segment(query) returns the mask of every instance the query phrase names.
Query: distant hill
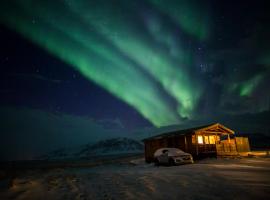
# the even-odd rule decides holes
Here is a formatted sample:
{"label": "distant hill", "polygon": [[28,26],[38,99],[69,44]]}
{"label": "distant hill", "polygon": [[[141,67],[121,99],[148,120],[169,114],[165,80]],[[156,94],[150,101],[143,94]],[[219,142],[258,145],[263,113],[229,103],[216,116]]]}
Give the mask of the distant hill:
{"label": "distant hill", "polygon": [[94,157],[99,156],[120,155],[127,154],[143,153],[144,147],[143,143],[139,141],[133,139],[127,138],[111,138],[113,139],[102,140],[96,143],[83,145],[79,147],[73,148],[62,148],[48,153],[37,158],[37,159],[44,160],[55,160],[76,159],[85,159]]}

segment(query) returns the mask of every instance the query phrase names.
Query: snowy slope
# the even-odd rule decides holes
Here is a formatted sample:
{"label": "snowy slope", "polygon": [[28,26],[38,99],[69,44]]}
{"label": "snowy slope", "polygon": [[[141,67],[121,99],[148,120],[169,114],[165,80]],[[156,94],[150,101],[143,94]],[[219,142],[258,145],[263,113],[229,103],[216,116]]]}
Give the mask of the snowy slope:
{"label": "snowy slope", "polygon": [[82,148],[76,155],[80,157],[85,157],[99,155],[113,155],[127,153],[138,153],[143,152],[143,144],[140,142],[132,139],[126,138],[112,138],[114,139],[103,140],[96,143],[92,145],[87,145]]}
{"label": "snowy slope", "polygon": [[79,147],[69,148],[62,148],[51,152],[45,155],[38,157],[38,159],[45,160],[43,159],[50,160],[61,160],[68,159],[85,158],[89,158],[97,156],[106,155],[116,155],[123,154],[138,153],[142,153],[144,148],[143,143],[140,142],[136,140],[127,138],[111,138],[113,139],[102,140],[96,143],[83,145]]}

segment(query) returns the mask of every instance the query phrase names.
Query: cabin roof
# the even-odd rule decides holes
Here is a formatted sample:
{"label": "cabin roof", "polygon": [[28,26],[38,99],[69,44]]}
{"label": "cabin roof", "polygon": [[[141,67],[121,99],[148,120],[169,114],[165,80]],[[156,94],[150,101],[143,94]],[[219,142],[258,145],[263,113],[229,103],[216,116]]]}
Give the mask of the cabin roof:
{"label": "cabin roof", "polygon": [[230,134],[234,134],[234,131],[226,127],[225,126],[218,123],[213,123],[205,125],[202,126],[194,127],[186,129],[179,130],[173,131],[168,132],[159,134],[154,136],[143,139],[142,141],[153,140],[168,137],[179,136],[184,135],[188,135],[193,134],[197,131],[204,129],[213,127],[218,126],[219,126],[226,130]]}

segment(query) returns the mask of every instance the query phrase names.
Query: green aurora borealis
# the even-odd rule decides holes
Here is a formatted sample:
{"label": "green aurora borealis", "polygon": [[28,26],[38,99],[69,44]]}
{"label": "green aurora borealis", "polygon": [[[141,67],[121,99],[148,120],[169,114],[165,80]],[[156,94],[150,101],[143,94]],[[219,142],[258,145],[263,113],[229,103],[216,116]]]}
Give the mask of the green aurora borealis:
{"label": "green aurora borealis", "polygon": [[[2,4],[0,11],[1,23],[16,31],[31,41],[65,62],[80,72],[84,76],[134,108],[145,118],[156,126],[162,126],[181,123],[183,118],[194,118],[194,113],[202,96],[207,89],[200,79],[195,67],[196,56],[192,50],[190,43],[200,43],[207,42],[211,36],[211,17],[207,6],[192,0],[173,1],[169,5],[167,1],[157,0],[148,0],[142,7],[139,3],[128,1],[90,1],[83,0],[55,1],[15,0]],[[228,93],[237,93],[238,98],[250,96],[263,79],[263,74],[258,74],[245,80],[233,81],[226,89]],[[168,101],[173,101],[173,104]]]}
{"label": "green aurora borealis", "polygon": [[[190,63],[185,59],[187,52],[179,46],[174,47],[173,41],[174,37],[169,31],[165,36],[159,35],[161,42],[168,40],[164,37],[171,37],[171,42],[164,44],[178,52],[175,56],[168,53],[160,51],[141,34],[133,26],[125,16],[120,13],[111,13],[105,5],[105,3],[94,6],[83,1],[72,1],[69,6],[57,5],[56,2],[44,2],[37,4],[32,1],[16,1],[15,5],[10,4],[6,8],[2,7],[1,15],[1,19],[5,19],[4,23],[21,33],[26,37],[49,51],[75,68],[90,80],[96,83],[138,110],[141,114],[155,125],[159,126],[171,124],[179,122],[179,116],[169,106],[149,79],[143,74],[142,69],[147,72],[157,81],[161,84],[168,94],[174,97],[178,104],[178,112],[181,117],[190,116],[200,94],[199,84],[189,79],[189,73],[186,69]],[[115,51],[114,48],[122,52],[135,62],[130,62],[123,56]],[[158,35],[157,30],[152,30],[152,35]],[[145,27],[151,33],[151,24]],[[38,23],[34,23],[31,19],[39,19]],[[109,40],[111,44],[104,42],[104,39]],[[99,37],[99,33],[103,38]],[[191,24],[186,27],[194,25]]]}

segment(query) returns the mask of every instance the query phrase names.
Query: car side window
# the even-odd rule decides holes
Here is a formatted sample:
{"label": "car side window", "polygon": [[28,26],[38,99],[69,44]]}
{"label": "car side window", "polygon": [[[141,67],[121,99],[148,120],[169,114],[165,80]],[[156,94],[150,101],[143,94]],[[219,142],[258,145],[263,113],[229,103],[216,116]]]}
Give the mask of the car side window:
{"label": "car side window", "polygon": [[163,155],[167,155],[168,154],[168,150],[163,150],[162,153]]}

